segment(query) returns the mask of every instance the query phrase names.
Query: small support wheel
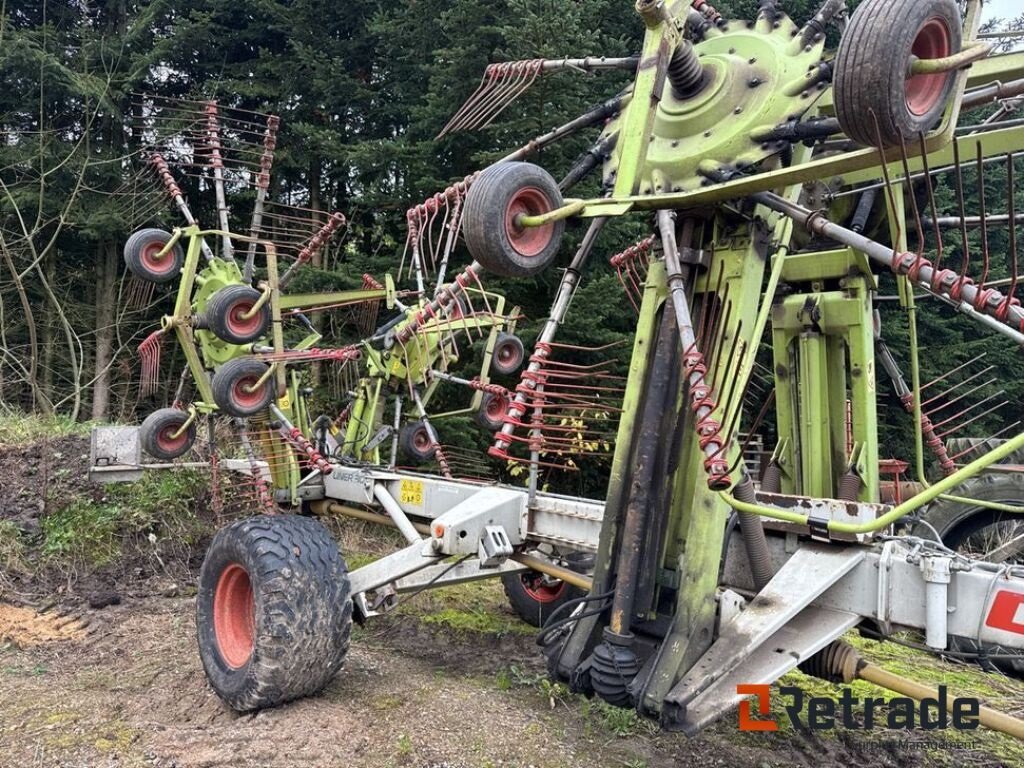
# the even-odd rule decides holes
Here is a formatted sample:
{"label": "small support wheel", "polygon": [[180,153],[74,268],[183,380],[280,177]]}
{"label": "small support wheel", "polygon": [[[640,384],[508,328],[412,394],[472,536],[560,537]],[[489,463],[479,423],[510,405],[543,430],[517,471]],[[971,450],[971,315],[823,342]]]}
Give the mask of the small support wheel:
{"label": "small support wheel", "polygon": [[178,243],[161,257],[160,253],[173,236],[162,229],[149,228],[138,231],[131,235],[125,244],[123,254],[126,265],[133,275],[148,282],[162,284],[174,280],[178,275],[184,262],[184,252]]}
{"label": "small support wheel", "polygon": [[500,431],[504,423],[504,418],[508,412],[510,405],[508,397],[490,392],[484,392],[478,409],[474,415],[474,420],[477,425],[490,432]]}
{"label": "small support wheel", "polygon": [[420,420],[406,424],[402,427],[399,434],[399,443],[401,448],[406,454],[417,462],[425,462],[431,460],[434,456],[434,443],[424,422]]}
{"label": "small support wheel", "polygon": [[498,375],[511,375],[517,372],[525,360],[525,351],[523,343],[516,335],[502,332],[497,335],[492,353],[491,362],[492,372]]}
{"label": "small support wheel", "polygon": [[263,304],[257,312],[252,312],[253,308],[262,296],[261,292],[247,285],[236,284],[226,286],[217,291],[208,301],[205,313],[205,317],[208,327],[219,339],[232,344],[246,344],[254,342],[266,336],[271,322],[271,309],[268,303]]}
{"label": "small support wheel", "polygon": [[197,629],[201,661],[212,688],[231,707],[241,712],[274,706],[315,693],[324,687],[339,669],[348,650],[353,611],[347,567],[328,531],[314,519],[289,514],[243,519],[220,530],[211,542],[200,572],[197,602]]}
{"label": "small support wheel", "polygon": [[212,379],[212,387],[215,403],[227,415],[240,418],[257,414],[269,406],[275,396],[275,382],[272,377],[266,379],[263,383],[258,385],[269,369],[267,364],[254,358],[243,357],[230,360],[217,370]]}
{"label": "small support wheel", "polygon": [[139,438],[142,449],[150,456],[161,461],[169,461],[178,458],[188,452],[195,442],[197,435],[195,420],[185,430],[181,429],[189,419],[189,413],[175,408],[163,408],[152,413],[144,420],[139,429]]}
{"label": "small support wheel", "polygon": [[488,271],[500,276],[513,277],[530,277],[543,271],[557,257],[565,226],[564,220],[553,221],[536,227],[525,227],[520,224],[521,216],[535,216],[548,213],[562,206],[563,200],[557,184],[548,172],[534,164],[519,162],[503,162],[486,169],[471,186],[466,199],[463,216],[463,230],[467,246],[472,256]]}
{"label": "small support wheel", "polygon": [[567,601],[581,597],[584,593],[580,589],[560,580],[554,579],[535,571],[530,570],[502,575],[502,582],[506,596],[512,608],[521,619],[532,626],[543,627],[553,612]]}
{"label": "small support wheel", "polygon": [[834,98],[836,115],[844,132],[852,139],[865,146],[897,146],[932,128],[941,117],[955,82],[956,71],[910,75],[911,61],[943,58],[959,53],[962,43],[962,22],[957,0],[866,0],[855,11],[843,36],[835,59]]}

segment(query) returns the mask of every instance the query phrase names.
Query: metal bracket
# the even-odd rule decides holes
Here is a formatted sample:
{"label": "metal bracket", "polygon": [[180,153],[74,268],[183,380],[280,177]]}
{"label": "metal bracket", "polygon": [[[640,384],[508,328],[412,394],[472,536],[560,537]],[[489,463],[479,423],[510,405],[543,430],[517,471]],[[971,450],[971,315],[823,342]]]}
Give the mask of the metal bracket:
{"label": "metal bracket", "polygon": [[696,249],[688,247],[680,247],[678,250],[679,263],[693,265],[705,269],[709,268],[711,263],[711,252],[700,249]]}
{"label": "metal bracket", "polygon": [[513,554],[514,550],[505,529],[499,525],[487,525],[484,529],[479,545],[478,555],[481,567],[490,568],[497,566]]}

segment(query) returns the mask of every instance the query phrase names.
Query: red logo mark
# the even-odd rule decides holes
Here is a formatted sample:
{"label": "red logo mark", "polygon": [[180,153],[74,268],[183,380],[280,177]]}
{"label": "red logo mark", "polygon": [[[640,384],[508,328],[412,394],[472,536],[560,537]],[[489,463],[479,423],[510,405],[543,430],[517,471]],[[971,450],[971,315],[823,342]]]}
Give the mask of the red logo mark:
{"label": "red logo mark", "polygon": [[1019,593],[1002,590],[996,594],[987,618],[985,624],[990,627],[1018,634],[1024,634],[1024,593]]}
{"label": "red logo mark", "polygon": [[[742,699],[739,704],[738,714],[739,730],[744,731],[778,731],[778,723],[773,719],[760,720],[753,719],[751,713],[751,699]],[[770,685],[751,685],[737,685],[736,690],[737,694],[743,696],[752,695],[757,697],[758,705],[758,713],[762,716],[769,716],[770,708],[769,703]]]}

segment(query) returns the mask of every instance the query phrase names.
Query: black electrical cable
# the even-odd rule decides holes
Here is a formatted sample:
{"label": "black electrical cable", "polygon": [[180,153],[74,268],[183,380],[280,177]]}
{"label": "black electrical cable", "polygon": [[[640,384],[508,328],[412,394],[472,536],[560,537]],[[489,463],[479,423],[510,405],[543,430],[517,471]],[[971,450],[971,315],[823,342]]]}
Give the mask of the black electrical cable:
{"label": "black electrical cable", "polygon": [[964,651],[938,650],[922,644],[894,637],[885,636],[878,632],[863,627],[860,632],[869,638],[884,642],[891,642],[912,649],[946,657],[969,660],[983,659],[997,659],[1024,660],[1024,653],[991,653],[983,651],[976,652]]}
{"label": "black electrical cable", "polygon": [[614,590],[597,595],[587,595],[567,601],[555,609],[548,618],[537,638],[537,644],[545,647],[548,643],[548,637],[555,631],[568,624],[591,615],[596,615],[606,610],[608,606],[604,605],[599,609],[584,612],[578,615],[570,615],[564,618],[558,619],[560,615],[579,605],[598,600],[606,600],[614,594]]}

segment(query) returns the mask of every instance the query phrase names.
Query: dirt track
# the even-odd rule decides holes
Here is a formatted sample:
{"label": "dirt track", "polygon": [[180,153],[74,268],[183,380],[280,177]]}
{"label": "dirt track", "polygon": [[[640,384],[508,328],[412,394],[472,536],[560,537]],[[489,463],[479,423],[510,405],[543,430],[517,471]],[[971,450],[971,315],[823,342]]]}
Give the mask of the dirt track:
{"label": "dirt track", "polygon": [[443,644],[433,632],[408,618],[357,635],[344,669],[320,697],[254,715],[238,716],[226,708],[207,687],[194,649],[191,600],[154,598],[106,610],[90,624],[90,640],[56,642],[19,649],[11,645],[0,653],[0,763],[4,766],[234,766],[509,766],[680,765],[727,765],[740,755],[705,742],[649,735],[645,725],[633,725],[640,733],[620,738],[599,718],[586,718],[578,708],[555,699],[554,709],[538,688],[522,685],[503,691],[494,673],[512,663],[522,677],[539,672],[530,641],[523,635],[511,635],[473,647],[457,641]]}
{"label": "dirt track", "polygon": [[[693,741],[677,734],[665,734],[619,710],[610,712],[544,684],[531,637],[521,632],[485,635],[429,626],[413,616],[389,617],[358,631],[345,667],[321,696],[262,713],[239,716],[227,709],[207,687],[194,647],[191,599],[152,597],[87,614],[88,636],[61,631],[61,640],[19,648],[11,642],[0,646],[0,766],[157,766],[161,768],[333,766],[495,767],[499,766],[667,768],[673,766],[881,765],[902,766],[934,764],[925,750],[864,751],[849,740],[809,740],[796,735],[737,734],[734,722],[725,722]],[[974,752],[958,762],[975,766],[1007,765],[1011,763]]]}

